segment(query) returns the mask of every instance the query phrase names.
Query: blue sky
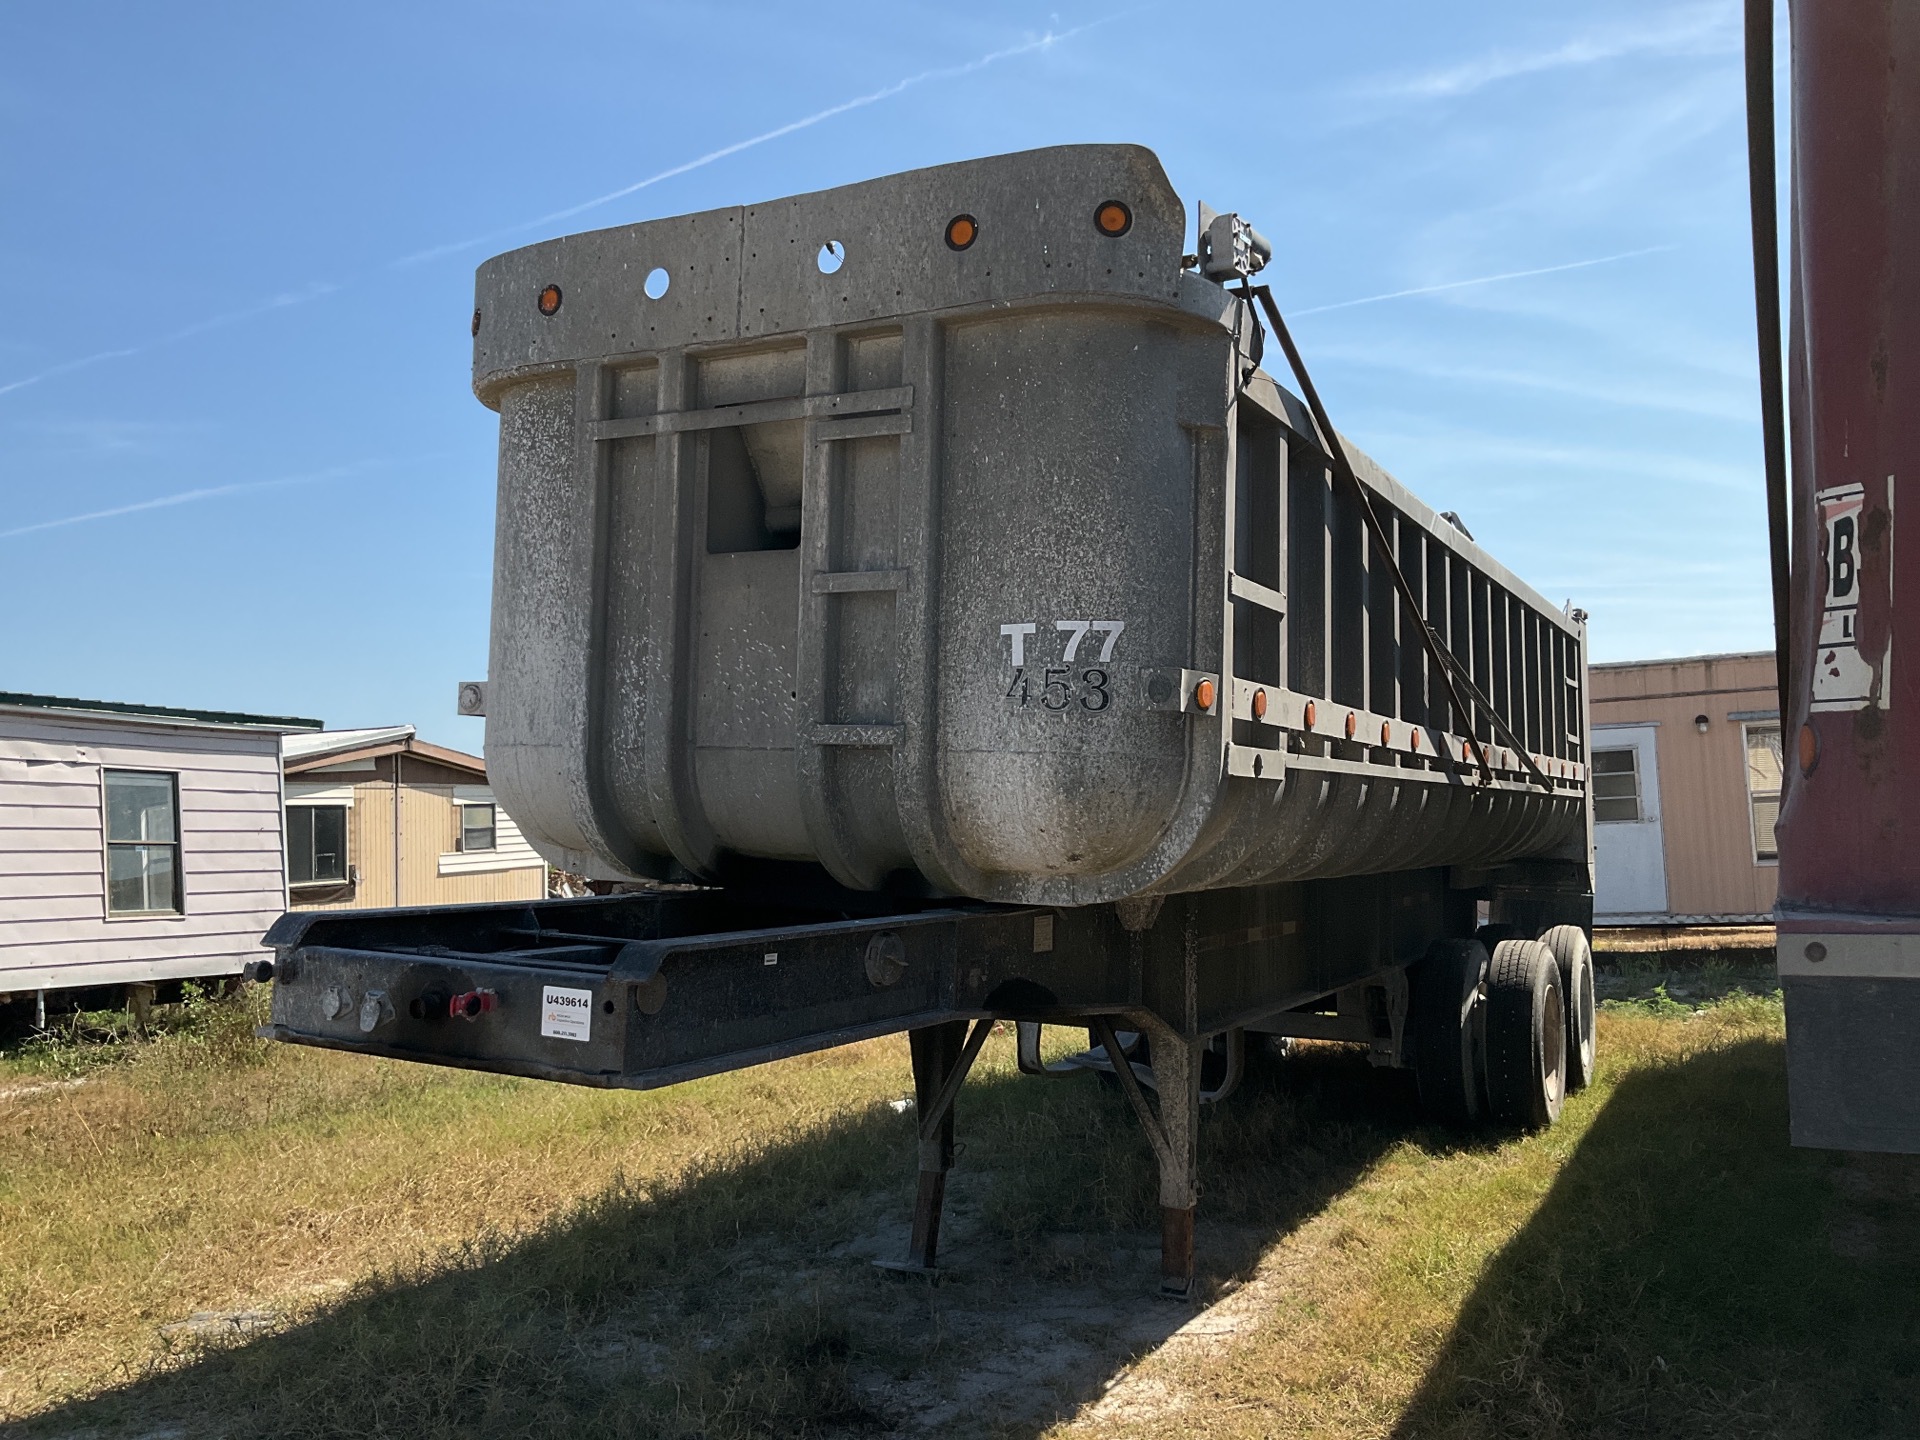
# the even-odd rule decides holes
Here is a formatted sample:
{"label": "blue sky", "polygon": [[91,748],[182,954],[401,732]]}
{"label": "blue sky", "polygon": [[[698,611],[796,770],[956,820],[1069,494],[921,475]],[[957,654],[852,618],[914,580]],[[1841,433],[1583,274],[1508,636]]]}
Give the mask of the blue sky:
{"label": "blue sky", "polygon": [[1276,241],[1270,279],[1338,425],[1437,509],[1456,509],[1493,552],[1544,592],[1592,611],[1596,660],[1769,646],[1737,4],[1604,2],[1243,6],[1228,31],[1201,30],[1192,6],[462,4],[128,6],[67,1],[0,11],[0,611],[0,689],[319,716],[333,726],[414,722],[429,739],[478,750],[481,726],[452,715],[455,681],[485,673],[496,419],[468,391],[472,268],[492,253],[558,233],[775,197],[949,160],[1056,143],[1125,140],[1154,147],[1183,197],[1245,212]]}

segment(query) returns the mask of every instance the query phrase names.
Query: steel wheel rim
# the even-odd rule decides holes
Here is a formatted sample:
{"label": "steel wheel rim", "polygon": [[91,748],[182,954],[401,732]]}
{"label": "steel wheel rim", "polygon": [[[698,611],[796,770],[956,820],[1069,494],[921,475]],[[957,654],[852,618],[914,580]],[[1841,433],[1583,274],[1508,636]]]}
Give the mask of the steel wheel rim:
{"label": "steel wheel rim", "polygon": [[1545,997],[1546,1013],[1542,1030],[1541,1063],[1541,1080],[1549,1096],[1563,1089],[1566,1052],[1566,1015],[1557,987],[1549,987]]}

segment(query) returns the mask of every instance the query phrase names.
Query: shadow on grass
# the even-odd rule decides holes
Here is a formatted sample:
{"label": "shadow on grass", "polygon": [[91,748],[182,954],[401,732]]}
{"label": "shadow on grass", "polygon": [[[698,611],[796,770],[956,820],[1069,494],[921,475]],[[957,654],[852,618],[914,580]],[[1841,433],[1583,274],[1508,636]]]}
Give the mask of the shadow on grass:
{"label": "shadow on grass", "polygon": [[[1056,1084],[995,1075],[972,1082],[962,1094],[947,1277],[938,1287],[873,1271],[866,1258],[903,1252],[912,1163],[912,1119],[883,1105],[708,1161],[658,1190],[619,1182],[530,1235],[484,1238],[365,1283],[305,1324],[230,1342],[199,1340],[157,1359],[121,1388],[41,1414],[17,1434],[341,1436],[810,1436],[931,1428],[943,1434],[1032,1435],[1094,1396],[1118,1367],[1192,1317],[1192,1309],[1156,1298],[1155,1182],[1147,1149],[1121,1097],[1086,1079]],[[1264,1247],[1320,1210],[1418,1122],[1406,1077],[1371,1070],[1362,1053],[1320,1047],[1259,1070],[1204,1130],[1202,1278],[1215,1287],[1250,1268]]]}
{"label": "shadow on grass", "polygon": [[1799,1436],[1893,1437],[1920,1434],[1920,1159],[1792,1150],[1787,1143],[1784,1061],[1779,1043],[1752,1040],[1623,1079],[1526,1228],[1492,1264],[1395,1433],[1399,1440],[1436,1437]]}

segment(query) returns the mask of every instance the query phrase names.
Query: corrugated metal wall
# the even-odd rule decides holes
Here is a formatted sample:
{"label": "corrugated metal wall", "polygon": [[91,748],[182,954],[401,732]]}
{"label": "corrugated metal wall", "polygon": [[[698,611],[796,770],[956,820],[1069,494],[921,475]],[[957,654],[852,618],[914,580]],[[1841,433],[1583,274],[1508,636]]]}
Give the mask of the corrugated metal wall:
{"label": "corrugated metal wall", "polygon": [[[1677,916],[1771,915],[1777,889],[1777,864],[1756,861],[1752,837],[1744,723],[1732,716],[1775,712],[1778,694],[1771,652],[1592,667],[1591,692],[1594,749],[1607,748],[1603,725],[1633,723],[1658,725],[1657,751],[1670,913]],[[1696,716],[1708,716],[1707,733],[1697,730]]]}

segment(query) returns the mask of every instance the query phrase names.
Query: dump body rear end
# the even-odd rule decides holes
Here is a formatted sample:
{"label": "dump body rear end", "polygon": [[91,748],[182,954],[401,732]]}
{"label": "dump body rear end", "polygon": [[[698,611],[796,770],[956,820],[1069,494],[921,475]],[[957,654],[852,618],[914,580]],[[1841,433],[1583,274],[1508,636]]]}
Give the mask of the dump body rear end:
{"label": "dump body rear end", "polygon": [[[1358,505],[1331,481],[1322,438],[1299,402],[1256,368],[1260,330],[1247,300],[1183,267],[1184,212],[1153,155],[1134,146],[1066,147],[940,167],[812,195],[568,237],[497,257],[479,272],[474,385],[502,422],[487,755],[495,791],[550,861],[597,876],[715,875],[731,855],[816,863],[854,889],[910,884],[987,900],[1070,905],[1186,890],[1548,856],[1586,862],[1584,631],[1349,446],[1391,544],[1367,538]],[[1424,616],[1498,714],[1459,715],[1389,580],[1386,547],[1423,601]],[[1488,744],[1491,776],[1464,762],[1469,735]]]}

